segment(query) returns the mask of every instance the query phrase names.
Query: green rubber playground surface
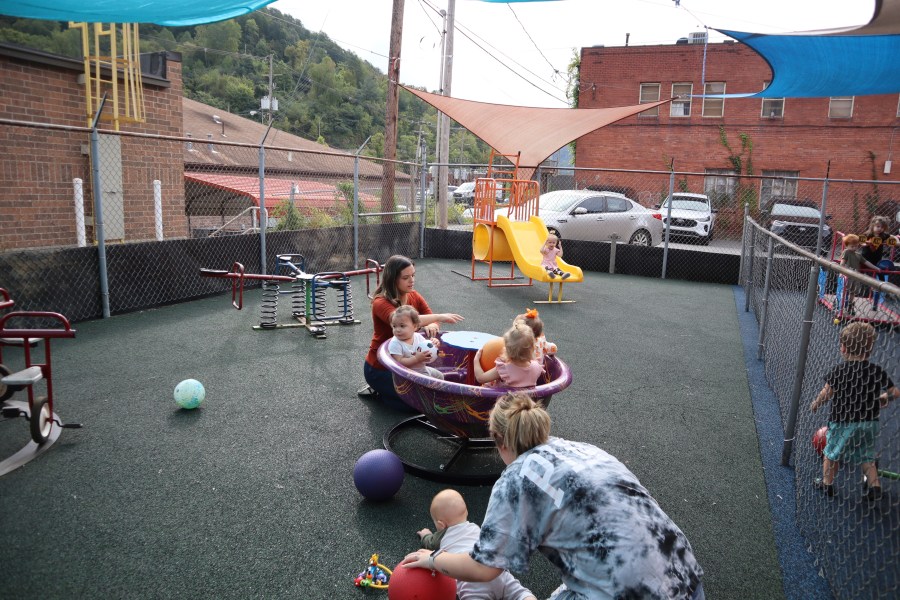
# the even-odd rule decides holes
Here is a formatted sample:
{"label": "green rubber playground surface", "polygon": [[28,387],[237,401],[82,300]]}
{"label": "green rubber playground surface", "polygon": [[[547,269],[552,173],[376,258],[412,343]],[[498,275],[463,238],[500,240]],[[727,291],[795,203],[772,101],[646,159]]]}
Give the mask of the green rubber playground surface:
{"label": "green rubber playground surface", "polygon": [[[63,420],[84,423],[82,430],[67,430],[46,454],[0,479],[2,526],[0,598],[387,598],[387,592],[355,589],[353,581],[374,551],[391,567],[416,546],[415,530],[432,525],[427,511],[432,494],[448,486],[407,475],[399,494],[385,503],[366,502],[355,489],[351,472],[359,455],[381,446],[383,433],[407,416],[356,397],[372,327],[363,278],[353,280],[359,326],[329,326],[327,339],[317,341],[302,329],[251,330],[258,321],[258,291],[247,294],[243,312],[232,309],[230,294],[76,325],[77,339],[53,341],[53,361],[56,410]],[[732,287],[586,272],[585,282],[566,286],[564,295],[578,303],[539,307],[548,336],[573,371],[573,384],[550,402],[554,435],[597,444],[627,464],[687,535],[706,573],[705,586],[709,598],[780,598],[783,593]],[[417,264],[417,287],[436,312],[459,312],[468,320],[451,328],[501,333],[515,315],[547,296],[547,287],[491,288],[452,273],[469,269],[467,261],[425,260]],[[560,584],[556,571],[538,554],[520,580],[542,599]],[[207,399],[197,411],[180,411],[171,397],[176,383],[187,378],[199,379],[206,387]],[[0,458],[11,454],[29,440],[25,419],[0,422]],[[472,522],[482,521],[490,486],[454,486],[466,496]],[[3,354],[8,367],[21,365],[21,351],[10,349]],[[281,297],[279,321],[289,323],[290,298]]]}

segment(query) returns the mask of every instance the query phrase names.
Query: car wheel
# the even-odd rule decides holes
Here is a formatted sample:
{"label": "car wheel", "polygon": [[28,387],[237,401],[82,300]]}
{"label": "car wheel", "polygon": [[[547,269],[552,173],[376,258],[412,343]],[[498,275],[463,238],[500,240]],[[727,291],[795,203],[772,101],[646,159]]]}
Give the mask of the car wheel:
{"label": "car wheel", "polygon": [[643,229],[641,229],[635,232],[634,232],[629,241],[629,244],[634,245],[648,247],[652,246],[652,238],[650,233]]}
{"label": "car wheel", "polygon": [[556,236],[557,238],[561,240],[562,238],[558,229],[549,226],[548,230],[549,234]]}

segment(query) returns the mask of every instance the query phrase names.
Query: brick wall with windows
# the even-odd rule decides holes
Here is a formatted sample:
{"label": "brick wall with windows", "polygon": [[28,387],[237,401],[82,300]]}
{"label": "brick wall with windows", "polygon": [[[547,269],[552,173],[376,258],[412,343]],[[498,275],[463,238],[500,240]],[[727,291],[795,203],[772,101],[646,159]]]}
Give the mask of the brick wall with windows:
{"label": "brick wall with windows", "polygon": [[[80,178],[83,182],[88,244],[93,241],[90,136],[88,132],[20,126],[6,122],[0,124],[0,193],[0,249],[76,245],[73,179]],[[0,118],[18,122],[84,127],[88,126],[83,79],[83,62],[7,45],[0,45]],[[163,209],[166,236],[187,236],[187,225],[184,209],[183,160],[180,143],[123,137],[121,144],[126,240],[153,239],[155,227],[151,181],[158,178],[162,183]],[[180,55],[170,53],[167,57],[166,80],[145,76],[143,88],[146,122],[122,124],[122,131],[180,136],[182,128],[182,88]],[[99,127],[101,133],[113,130],[112,124],[101,120]]]}
{"label": "brick wall with windows", "polygon": [[[655,116],[635,115],[577,139],[576,166],[590,168],[667,170],[670,159],[674,159],[676,171],[699,172],[729,169],[728,152],[721,142],[721,126],[733,147],[740,147],[739,134],[747,134],[752,142],[754,173],[795,171],[799,177],[824,177],[830,159],[830,177],[870,181],[875,173],[879,180],[900,181],[900,168],[884,175],[884,161],[890,158],[894,127],[900,126],[898,94],[845,98],[789,98],[785,99],[733,98],[705,102],[700,97],[660,106]],[[646,100],[658,85],[660,100],[691,89],[698,95],[702,89],[704,44],[582,48],[581,59],[579,108],[599,108],[630,105]],[[714,43],[707,47],[705,75],[706,90],[724,88],[725,93],[754,93],[764,88],[773,78],[768,64],[747,46],[737,43]],[[797,195],[805,195],[802,181]]]}

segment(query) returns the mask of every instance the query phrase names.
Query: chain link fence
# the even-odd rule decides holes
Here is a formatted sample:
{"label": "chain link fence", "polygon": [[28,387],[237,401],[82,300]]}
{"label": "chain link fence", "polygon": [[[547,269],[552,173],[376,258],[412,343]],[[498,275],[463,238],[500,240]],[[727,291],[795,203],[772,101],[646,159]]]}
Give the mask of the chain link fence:
{"label": "chain link fence", "polygon": [[382,261],[395,252],[420,257],[422,247],[420,166],[408,163],[391,162],[332,151],[313,152],[291,148],[259,147],[209,140],[108,132],[95,135],[87,128],[27,124],[4,124],[23,145],[12,152],[28,152],[27,170],[5,178],[7,184],[0,194],[0,212],[8,224],[0,234],[0,286],[7,289],[20,310],[51,310],[64,313],[74,321],[157,306],[221,292],[231,288],[228,280],[198,277],[199,268],[228,269],[237,261],[250,273],[273,273],[279,254],[302,254],[307,272],[347,271],[362,267],[369,256]]}
{"label": "chain link fence", "polygon": [[[900,401],[893,396],[900,379],[900,290],[894,284],[900,282],[900,247],[883,244],[881,270],[860,274],[841,267],[830,259],[830,245],[824,258],[817,258],[750,219],[745,238],[742,278],[746,291],[747,310],[752,309],[759,324],[758,358],[764,360],[767,379],[777,398],[786,435],[781,463],[794,466],[798,524],[836,598],[896,598],[900,592],[900,573],[896,562],[900,547]],[[843,245],[843,233],[834,229],[837,260]],[[869,463],[868,482],[860,465]],[[849,221],[833,221],[853,226],[852,212]],[[826,456],[832,468],[822,465]]]}

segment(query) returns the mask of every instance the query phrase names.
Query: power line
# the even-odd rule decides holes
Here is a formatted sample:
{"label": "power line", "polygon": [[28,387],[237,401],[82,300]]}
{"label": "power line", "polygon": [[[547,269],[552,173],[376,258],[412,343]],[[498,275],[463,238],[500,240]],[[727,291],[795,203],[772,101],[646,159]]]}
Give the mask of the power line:
{"label": "power line", "polygon": [[513,15],[525,34],[532,43],[537,51],[548,64],[553,71],[555,75],[559,75],[560,71],[551,63],[543,53],[527,30],[524,25],[519,18],[517,14],[511,5],[512,4],[507,4],[510,11]]}

